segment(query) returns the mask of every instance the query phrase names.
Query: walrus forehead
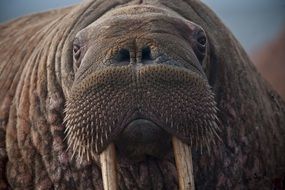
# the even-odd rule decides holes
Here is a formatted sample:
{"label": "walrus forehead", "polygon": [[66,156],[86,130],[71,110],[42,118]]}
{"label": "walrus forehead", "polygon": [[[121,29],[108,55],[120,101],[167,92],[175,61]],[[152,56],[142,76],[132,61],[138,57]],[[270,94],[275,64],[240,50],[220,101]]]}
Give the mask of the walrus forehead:
{"label": "walrus forehead", "polygon": [[112,9],[106,13],[96,21],[99,22],[105,22],[105,20],[107,20],[111,18],[116,18],[124,16],[126,16],[129,18],[137,16],[142,17],[153,15],[161,16],[162,15],[170,17],[180,18],[183,19],[180,15],[170,9],[163,8],[150,5],[130,5],[121,7],[113,9]]}
{"label": "walrus forehead", "polygon": [[119,8],[114,10],[107,13],[97,20],[95,21],[80,32],[79,35],[83,36],[88,39],[95,38],[105,38],[116,37],[114,38],[125,36],[131,37],[140,36],[153,33],[166,33],[170,34],[174,36],[183,36],[183,34],[191,35],[191,28],[186,25],[186,20],[181,17],[174,14],[166,10],[150,6],[126,6],[128,7]]}

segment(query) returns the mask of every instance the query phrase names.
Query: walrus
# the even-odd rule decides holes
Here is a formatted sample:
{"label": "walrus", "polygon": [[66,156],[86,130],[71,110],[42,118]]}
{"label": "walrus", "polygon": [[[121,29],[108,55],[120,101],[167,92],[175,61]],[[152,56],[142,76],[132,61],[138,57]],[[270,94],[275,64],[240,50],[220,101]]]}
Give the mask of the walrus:
{"label": "walrus", "polygon": [[1,172],[0,189],[176,189],[280,189],[284,187],[285,161],[285,105],[283,101],[259,75],[243,49],[231,33],[208,7],[199,1],[182,0],[132,1],[122,0],[118,1],[90,0],[71,7],[23,17],[1,25],[1,35],[0,98],[1,103],[0,122],[0,166]]}

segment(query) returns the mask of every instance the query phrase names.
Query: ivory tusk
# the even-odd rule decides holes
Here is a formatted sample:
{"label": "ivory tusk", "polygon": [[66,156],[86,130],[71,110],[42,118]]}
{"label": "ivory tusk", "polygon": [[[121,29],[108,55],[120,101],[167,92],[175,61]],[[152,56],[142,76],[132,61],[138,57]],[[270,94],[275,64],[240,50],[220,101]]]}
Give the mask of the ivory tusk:
{"label": "ivory tusk", "polygon": [[178,172],[179,188],[181,190],[195,190],[194,178],[193,171],[192,155],[191,150],[191,146],[188,145],[184,143],[180,140],[173,136],[172,140],[174,152],[175,159],[177,171]]}
{"label": "ivory tusk", "polygon": [[103,184],[104,190],[118,190],[117,172],[116,163],[116,158],[115,147],[113,143],[112,143],[100,154],[101,170],[102,174]]}

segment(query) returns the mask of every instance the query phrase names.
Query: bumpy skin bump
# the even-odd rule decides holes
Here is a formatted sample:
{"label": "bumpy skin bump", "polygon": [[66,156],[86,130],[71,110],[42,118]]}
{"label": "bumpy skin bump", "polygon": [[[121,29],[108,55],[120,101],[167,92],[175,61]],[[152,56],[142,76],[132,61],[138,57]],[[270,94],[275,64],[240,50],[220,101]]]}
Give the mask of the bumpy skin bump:
{"label": "bumpy skin bump", "polygon": [[[55,11],[23,17],[0,26],[0,43],[1,47],[0,64],[0,189],[103,189],[100,168],[97,155],[109,142],[119,137],[120,131],[128,115],[131,115],[134,108],[141,108],[141,114],[154,120],[170,133],[187,142],[196,145],[209,144],[211,137],[215,136],[215,123],[211,124],[218,116],[221,142],[216,146],[210,145],[211,154],[200,154],[200,148],[193,150],[193,159],[196,189],[275,189],[281,187],[285,171],[285,109],[284,101],[261,79],[251,64],[246,54],[232,35],[209,8],[199,1],[166,0],[156,1],[121,1],[89,0],[80,5]],[[150,158],[144,161],[131,163],[118,154],[119,189],[177,189],[177,177],[172,150],[162,159]],[[142,60],[138,52],[146,46],[150,48],[153,61],[159,58],[155,65]],[[197,43],[196,37],[202,27],[207,37],[206,52]],[[79,62],[73,62],[73,43],[81,44],[82,58]],[[121,48],[126,48],[130,53],[130,61],[127,65],[116,56]],[[94,124],[90,123],[79,129],[80,125],[94,116]],[[89,148],[84,150],[75,148],[90,143]],[[215,107],[219,109],[217,113]]]}

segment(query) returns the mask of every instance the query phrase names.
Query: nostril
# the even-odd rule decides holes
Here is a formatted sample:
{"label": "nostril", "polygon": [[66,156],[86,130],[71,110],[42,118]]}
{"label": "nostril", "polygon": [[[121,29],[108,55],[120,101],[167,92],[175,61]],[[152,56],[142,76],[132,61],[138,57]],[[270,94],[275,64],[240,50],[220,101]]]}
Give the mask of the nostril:
{"label": "nostril", "polygon": [[130,62],[130,54],[129,50],[125,49],[120,49],[116,56],[116,60],[119,62]]}
{"label": "nostril", "polygon": [[148,60],[152,60],[151,51],[149,47],[144,47],[142,50],[142,56],[141,60],[143,61]]}

